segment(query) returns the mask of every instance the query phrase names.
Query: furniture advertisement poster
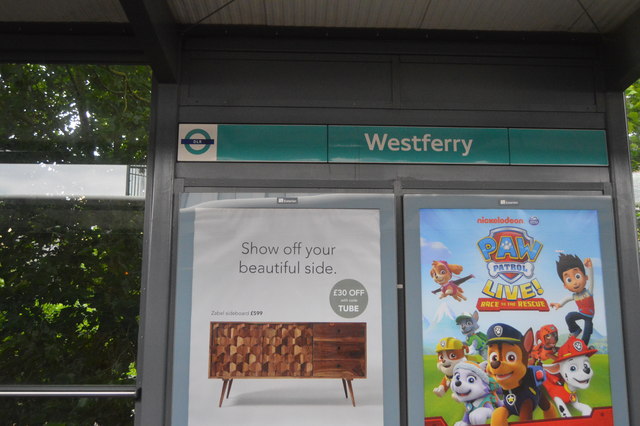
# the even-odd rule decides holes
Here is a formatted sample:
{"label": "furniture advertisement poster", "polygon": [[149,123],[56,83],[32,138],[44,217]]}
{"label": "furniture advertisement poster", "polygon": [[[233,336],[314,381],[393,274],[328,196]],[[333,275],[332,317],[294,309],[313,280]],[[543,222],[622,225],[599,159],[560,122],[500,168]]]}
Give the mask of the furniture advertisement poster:
{"label": "furniture advertisement poster", "polygon": [[[381,277],[381,236],[380,213],[379,209],[300,208],[286,208],[289,201],[280,201],[279,208],[263,208],[241,202],[210,201],[181,209],[177,296],[176,333],[173,418],[175,424],[204,425],[214,424],[261,425],[269,418],[277,419],[279,425],[297,425],[304,418],[307,425],[384,425]],[[265,204],[277,200],[259,200]]]}

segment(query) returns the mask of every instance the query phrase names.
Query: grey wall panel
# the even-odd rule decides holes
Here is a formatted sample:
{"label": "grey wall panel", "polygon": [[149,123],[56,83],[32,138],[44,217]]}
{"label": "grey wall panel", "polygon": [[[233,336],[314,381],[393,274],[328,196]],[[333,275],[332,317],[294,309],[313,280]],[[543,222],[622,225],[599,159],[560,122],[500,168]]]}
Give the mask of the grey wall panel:
{"label": "grey wall panel", "polygon": [[556,58],[565,60],[570,58],[591,60],[598,57],[600,37],[583,34],[564,35],[561,40],[554,39],[552,43],[540,33],[538,38],[532,34],[514,34],[511,43],[477,33],[461,33],[457,41],[434,34],[426,34],[419,38],[400,39],[387,37],[373,38],[358,38],[329,29],[316,33],[316,38],[292,36],[282,29],[275,29],[265,37],[256,37],[241,33],[234,35],[232,29],[226,28],[221,32],[225,37],[197,37],[184,39],[185,53],[194,57],[203,57],[206,53],[219,52],[240,52],[245,51],[285,53],[313,52],[317,54],[332,54],[409,55],[420,56],[437,55],[453,57],[472,56],[491,58]]}
{"label": "grey wall panel", "polygon": [[312,105],[337,107],[361,105],[382,107],[392,105],[392,93],[391,62],[363,61],[313,60],[293,57],[289,59],[254,58],[255,57],[194,60],[189,63],[186,79],[188,86],[182,102],[192,105],[306,106]]}
{"label": "grey wall panel", "polygon": [[597,109],[595,93],[593,69],[588,66],[551,66],[462,62],[452,63],[431,63],[401,62],[399,75],[402,104],[406,108],[516,110],[545,111],[593,111]]}
{"label": "grey wall panel", "polygon": [[599,112],[589,113],[545,111],[519,111],[443,110],[396,109],[386,108],[373,109],[357,108],[326,108],[314,107],[300,108],[272,107],[268,108],[250,107],[195,106],[191,105],[180,108],[179,122],[206,123],[211,122],[233,124],[269,123],[274,124],[321,124],[358,125],[395,125],[418,126],[472,127],[558,128],[563,129],[605,129],[604,113]]}
{"label": "grey wall panel", "polygon": [[607,167],[544,167],[526,166],[404,165],[382,164],[323,164],[233,163],[178,163],[175,176],[193,181],[202,181],[205,186],[216,184],[226,186],[247,185],[260,187],[272,185],[275,180],[281,187],[328,187],[393,188],[395,181],[407,188],[442,188],[503,190],[511,188],[520,191],[538,189],[571,190],[575,189],[605,192],[609,190],[609,173]]}
{"label": "grey wall panel", "polygon": [[360,55],[265,52],[211,52],[195,51],[188,54],[184,69],[181,103],[186,106],[217,106],[355,108],[409,110],[448,110],[556,112],[603,112],[602,100],[598,94],[599,78],[593,59],[581,59],[502,57],[423,55]]}

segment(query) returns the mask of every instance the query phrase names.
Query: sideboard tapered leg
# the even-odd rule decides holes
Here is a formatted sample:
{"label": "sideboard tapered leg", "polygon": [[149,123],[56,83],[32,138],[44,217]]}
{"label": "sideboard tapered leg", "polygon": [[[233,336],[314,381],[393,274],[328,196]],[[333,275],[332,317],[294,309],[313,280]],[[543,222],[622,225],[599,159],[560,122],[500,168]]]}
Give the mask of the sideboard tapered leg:
{"label": "sideboard tapered leg", "polygon": [[230,391],[232,386],[233,380],[234,379],[230,379],[229,382],[226,395],[227,400],[229,397]]}
{"label": "sideboard tapered leg", "polygon": [[223,402],[229,379],[223,379],[223,385],[219,403],[219,407],[221,407]]}
{"label": "sideboard tapered leg", "polygon": [[356,406],[353,389],[352,386],[352,379],[347,379],[347,383],[349,391],[351,396],[353,408],[354,407]]}
{"label": "sideboard tapered leg", "polygon": [[343,377],[342,382],[345,395],[345,399],[346,397],[348,400],[348,396],[347,389],[346,381]]}

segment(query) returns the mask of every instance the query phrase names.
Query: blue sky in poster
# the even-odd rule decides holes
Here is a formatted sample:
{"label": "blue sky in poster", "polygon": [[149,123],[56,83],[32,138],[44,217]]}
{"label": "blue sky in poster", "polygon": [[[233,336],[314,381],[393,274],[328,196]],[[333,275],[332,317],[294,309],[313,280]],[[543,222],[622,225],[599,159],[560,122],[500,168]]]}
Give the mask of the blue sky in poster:
{"label": "blue sky in poster", "polygon": [[[542,244],[542,249],[534,264],[534,276],[540,283],[544,292],[540,297],[546,299],[548,303],[559,302],[571,294],[563,286],[556,272],[556,262],[559,253],[574,254],[583,260],[588,257],[592,258],[595,282],[594,295],[596,305],[594,321],[595,332],[592,342],[598,338],[598,334],[606,336],[606,330],[603,287],[607,285],[602,273],[597,211],[592,210],[442,209],[421,209],[420,214],[420,233],[424,350],[432,353],[432,346],[439,338],[448,336],[461,338],[454,323],[445,319],[463,312],[474,312],[478,297],[485,297],[481,291],[490,276],[477,242],[488,235],[492,229],[507,226],[518,227],[527,231],[528,235]],[[485,332],[490,325],[496,322],[507,322],[523,332],[530,327],[535,331],[544,324],[555,324],[559,329],[561,335],[567,333],[565,315],[578,309],[572,300],[557,311],[552,308],[549,312],[525,311],[480,312],[480,329]],[[433,259],[464,266],[460,278],[472,273],[476,277],[461,285],[468,300],[459,302],[450,297],[442,299],[431,292],[439,288],[429,275]],[[497,218],[523,220],[522,224],[477,223],[480,218],[493,219]],[[531,280],[522,276],[515,284],[523,284]]]}

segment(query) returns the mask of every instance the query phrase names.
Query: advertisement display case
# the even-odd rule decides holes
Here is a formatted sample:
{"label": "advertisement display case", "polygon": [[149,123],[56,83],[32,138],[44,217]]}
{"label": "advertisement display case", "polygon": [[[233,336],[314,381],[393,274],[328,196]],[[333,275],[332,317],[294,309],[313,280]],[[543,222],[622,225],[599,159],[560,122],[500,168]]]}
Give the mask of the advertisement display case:
{"label": "advertisement display case", "polygon": [[338,424],[391,426],[399,423],[399,391],[398,365],[394,203],[391,195],[334,195],[272,196],[264,194],[242,199],[216,199],[218,194],[182,194],[179,220],[174,351],[172,424],[206,425],[213,424],[262,425],[266,419],[276,419],[279,425],[298,425],[303,417],[305,424],[318,426]]}
{"label": "advertisement display case", "polygon": [[626,381],[621,325],[617,261],[611,199],[603,196],[489,195],[406,195],[404,199],[405,230],[408,412],[410,425],[512,424],[553,425],[628,424]]}

